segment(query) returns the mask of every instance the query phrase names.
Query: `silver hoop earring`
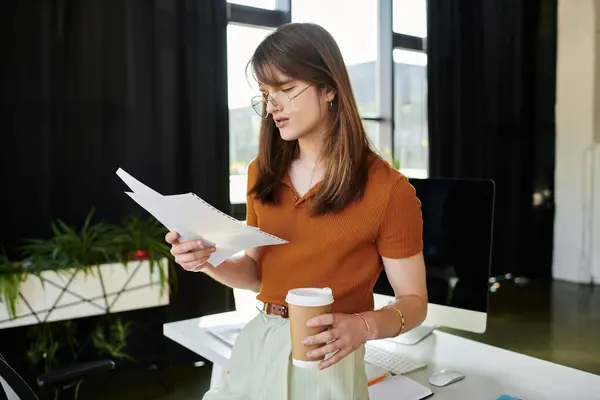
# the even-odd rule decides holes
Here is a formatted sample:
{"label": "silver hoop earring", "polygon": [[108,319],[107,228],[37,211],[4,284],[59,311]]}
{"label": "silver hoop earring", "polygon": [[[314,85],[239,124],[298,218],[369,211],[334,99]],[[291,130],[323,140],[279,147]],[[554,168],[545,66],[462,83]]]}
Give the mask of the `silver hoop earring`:
{"label": "silver hoop earring", "polygon": [[329,109],[331,110],[333,106],[333,100],[329,102]]}

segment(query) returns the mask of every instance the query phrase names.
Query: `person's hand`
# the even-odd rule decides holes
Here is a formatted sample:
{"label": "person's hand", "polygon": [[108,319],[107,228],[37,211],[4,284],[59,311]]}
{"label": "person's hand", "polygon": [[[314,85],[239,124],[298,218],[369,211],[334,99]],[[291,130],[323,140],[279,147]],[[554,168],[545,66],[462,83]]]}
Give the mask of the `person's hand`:
{"label": "person's hand", "polygon": [[212,253],[216,250],[215,247],[206,247],[202,240],[192,240],[181,242],[178,241],[179,235],[177,232],[169,232],[165,237],[166,242],[171,244],[171,254],[175,257],[175,262],[186,270],[196,272],[201,271],[211,266],[207,261]]}
{"label": "person's hand", "polygon": [[368,339],[368,332],[364,321],[358,316],[350,314],[324,314],[311,319],[307,322],[307,326],[315,328],[329,325],[330,329],[315,335],[306,337],[303,341],[304,345],[326,344],[307,353],[309,358],[318,358],[330,354],[335,353],[330,357],[322,361],[319,365],[319,369],[324,369],[336,363],[354,351]]}

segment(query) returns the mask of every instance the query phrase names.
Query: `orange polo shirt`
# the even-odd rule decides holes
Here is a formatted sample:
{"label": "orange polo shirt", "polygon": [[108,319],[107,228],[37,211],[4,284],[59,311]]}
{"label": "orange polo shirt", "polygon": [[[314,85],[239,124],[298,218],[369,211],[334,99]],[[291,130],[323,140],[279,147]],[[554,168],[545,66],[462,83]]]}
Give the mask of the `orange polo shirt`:
{"label": "orange polo shirt", "polygon": [[[278,205],[263,204],[252,196],[247,197],[247,224],[287,240],[288,244],[260,247],[257,264],[262,281],[262,288],[256,299],[263,302],[284,304],[288,289],[304,287],[330,287],[335,300],[331,312],[352,313],[373,310],[373,288],[382,270],[381,256],[394,259],[406,258],[422,252],[422,223],[421,204],[407,178],[377,155],[370,158],[369,178],[363,198],[348,205],[339,213],[311,217],[308,205],[315,190],[311,190],[303,196],[298,195],[287,174],[277,189]],[[257,178],[258,171],[255,160],[249,164],[248,179],[248,189],[252,187]]]}

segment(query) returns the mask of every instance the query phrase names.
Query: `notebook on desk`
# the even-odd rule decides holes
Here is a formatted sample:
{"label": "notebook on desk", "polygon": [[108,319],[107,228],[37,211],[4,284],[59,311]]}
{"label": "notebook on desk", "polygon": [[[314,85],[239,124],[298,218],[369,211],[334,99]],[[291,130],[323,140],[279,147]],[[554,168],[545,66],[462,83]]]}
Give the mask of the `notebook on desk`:
{"label": "notebook on desk", "polygon": [[429,388],[405,376],[399,375],[395,375],[373,385],[369,387],[368,391],[370,400],[392,400],[396,399],[409,400],[421,400],[433,395],[433,391]]}

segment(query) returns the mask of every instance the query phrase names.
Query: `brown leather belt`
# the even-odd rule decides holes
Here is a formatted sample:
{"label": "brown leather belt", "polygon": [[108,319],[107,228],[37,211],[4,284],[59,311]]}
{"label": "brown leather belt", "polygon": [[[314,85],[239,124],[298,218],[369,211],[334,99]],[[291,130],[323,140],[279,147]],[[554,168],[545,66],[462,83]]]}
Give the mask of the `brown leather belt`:
{"label": "brown leather belt", "polygon": [[289,317],[288,312],[288,308],[285,306],[280,304],[272,303],[264,303],[262,309],[266,314],[279,316],[284,318],[288,318]]}

